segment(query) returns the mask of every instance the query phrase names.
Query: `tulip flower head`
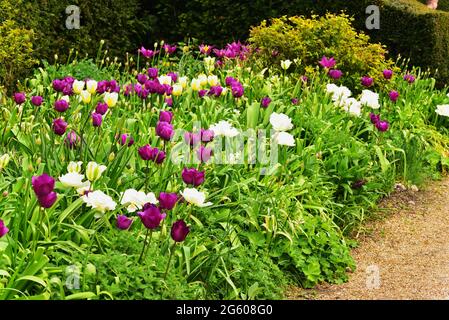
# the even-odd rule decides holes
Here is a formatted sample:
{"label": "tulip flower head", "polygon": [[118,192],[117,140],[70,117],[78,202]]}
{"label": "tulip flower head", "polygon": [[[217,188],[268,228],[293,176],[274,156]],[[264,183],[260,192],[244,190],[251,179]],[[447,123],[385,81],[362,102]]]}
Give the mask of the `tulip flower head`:
{"label": "tulip flower head", "polygon": [[181,242],[185,240],[187,236],[190,231],[190,229],[187,225],[183,220],[177,220],[177,221],[173,223],[171,230],[171,235],[172,239],[176,242]]}
{"label": "tulip flower head", "polygon": [[24,103],[26,100],[26,96],[24,92],[20,92],[18,93],[14,93],[13,97],[16,104],[20,105]]}
{"label": "tulip flower head", "polygon": [[95,127],[100,127],[102,123],[102,115],[98,113],[93,112],[91,116],[92,120],[92,125]]}
{"label": "tulip flower head", "polygon": [[383,76],[386,80],[390,80],[391,79],[393,75],[393,71],[389,69],[387,69],[383,71]]}
{"label": "tulip flower head", "polygon": [[206,207],[212,205],[212,203],[210,202],[205,202],[206,198],[206,194],[194,188],[185,188],[181,193],[181,194],[185,201],[196,206],[201,207]]}
{"label": "tulip flower head", "polygon": [[1,155],[0,158],[0,171],[1,171],[5,168],[6,168],[10,160],[10,157],[8,153]]}
{"label": "tulip flower head", "polygon": [[119,141],[121,145],[123,145],[127,144],[129,148],[130,147],[134,144],[134,140],[133,137],[128,134],[122,134]]}
{"label": "tulip flower head", "polygon": [[43,102],[43,98],[40,96],[33,96],[31,99],[31,103],[35,106],[41,106]]}
{"label": "tulip flower head", "polygon": [[323,56],[319,63],[323,68],[331,69],[335,67],[336,65],[336,61],[333,57],[329,58],[328,58],[325,56]]}
{"label": "tulip flower head", "polygon": [[288,68],[291,66],[292,62],[293,61],[291,61],[287,59],[288,60],[282,60],[281,63],[281,68],[284,70],[290,69]]}
{"label": "tulip flower head", "polygon": [[373,85],[374,81],[374,79],[370,77],[366,76],[364,76],[361,78],[361,82],[362,86],[367,87],[369,87]]}
{"label": "tulip flower head", "polygon": [[86,87],[87,91],[91,94],[95,94],[97,89],[98,83],[97,81],[93,80],[88,80],[86,83]]}
{"label": "tulip flower head", "polygon": [[106,92],[104,96],[104,101],[107,105],[109,108],[113,107],[117,104],[118,98],[118,93],[116,92],[111,92],[113,93]]}
{"label": "tulip flower head", "polygon": [[263,97],[261,101],[261,105],[263,108],[267,108],[271,102],[272,101],[270,97],[265,97],[264,98]]}
{"label": "tulip flower head", "polygon": [[170,141],[173,136],[175,132],[172,124],[162,121],[158,121],[157,125],[156,126],[156,134],[162,139],[166,141]]}
{"label": "tulip flower head", "polygon": [[205,179],[205,171],[198,171],[197,169],[193,168],[184,168],[181,175],[182,176],[182,180],[187,184],[192,185],[196,187],[204,183]]}
{"label": "tulip flower head", "polygon": [[86,175],[89,181],[93,182],[99,179],[104,171],[108,168],[107,167],[103,165],[100,165],[95,162],[92,162],[92,161],[88,163],[86,169]]}
{"label": "tulip flower head", "polygon": [[165,219],[166,215],[165,213],[161,213],[159,208],[157,206],[153,205],[149,205],[145,207],[144,211],[138,212],[138,214],[137,214],[140,218],[142,222],[147,229],[153,230],[159,227],[163,219]]}
{"label": "tulip flower head", "polygon": [[63,112],[64,112],[69,108],[69,104],[66,99],[63,99],[55,101],[54,106],[55,110],[62,113]]}
{"label": "tulip flower head", "polygon": [[0,238],[4,237],[9,231],[9,230],[6,226],[3,220],[0,219]]}
{"label": "tulip flower head", "polygon": [[39,176],[32,176],[32,187],[35,193],[39,203],[41,207],[45,208],[49,208],[53,206],[57,199],[57,195],[54,191],[55,182],[54,178],[53,178],[45,173]]}
{"label": "tulip flower head", "polygon": [[59,118],[54,120],[53,121],[52,128],[54,133],[61,136],[66,132],[67,126],[68,125],[63,119]]}
{"label": "tulip flower head", "polygon": [[341,78],[343,76],[343,72],[341,70],[337,69],[333,69],[329,70],[328,74],[332,79],[337,80]]}
{"label": "tulip flower head", "polygon": [[85,86],[85,82],[83,81],[81,81],[75,80],[72,85],[73,92],[77,94],[79,94],[83,91]]}
{"label": "tulip flower head", "polygon": [[161,209],[170,210],[172,210],[178,201],[179,199],[177,193],[169,193],[161,192],[159,195],[159,205]]}
{"label": "tulip flower head", "polygon": [[118,215],[117,218],[117,228],[121,230],[128,230],[133,222],[133,220],[124,215]]}
{"label": "tulip flower head", "polygon": [[389,92],[389,97],[392,102],[396,102],[398,100],[399,96],[399,92],[398,92],[394,90],[393,90]]}

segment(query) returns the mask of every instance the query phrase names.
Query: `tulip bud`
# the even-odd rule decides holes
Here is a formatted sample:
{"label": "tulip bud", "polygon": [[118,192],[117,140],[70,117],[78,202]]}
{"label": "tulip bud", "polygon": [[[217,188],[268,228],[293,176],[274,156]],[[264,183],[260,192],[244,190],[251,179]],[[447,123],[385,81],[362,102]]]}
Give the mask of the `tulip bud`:
{"label": "tulip bud", "polygon": [[9,194],[9,192],[8,191],[4,191],[2,194],[3,197],[7,197]]}
{"label": "tulip bud", "polygon": [[28,168],[27,168],[29,172],[33,172],[34,170],[34,168],[32,164],[29,164]]}
{"label": "tulip bud", "polygon": [[36,165],[39,166],[41,164],[42,160],[42,159],[40,156],[36,161]]}
{"label": "tulip bud", "polygon": [[86,169],[86,175],[89,181],[95,181],[99,179],[104,171],[108,168],[107,167],[103,165],[100,165],[94,162],[89,162]]}
{"label": "tulip bud", "polygon": [[8,164],[10,160],[10,158],[9,154],[5,154],[1,156],[0,157],[0,171],[4,169]]}
{"label": "tulip bud", "polygon": [[68,174],[69,173],[80,173],[82,169],[82,161],[76,162],[71,161],[67,167]]}
{"label": "tulip bud", "polygon": [[36,145],[40,146],[42,143],[42,141],[40,137],[38,137],[35,141]]}
{"label": "tulip bud", "polygon": [[108,161],[111,162],[115,159],[115,153],[111,152],[113,153],[110,153],[108,157]]}

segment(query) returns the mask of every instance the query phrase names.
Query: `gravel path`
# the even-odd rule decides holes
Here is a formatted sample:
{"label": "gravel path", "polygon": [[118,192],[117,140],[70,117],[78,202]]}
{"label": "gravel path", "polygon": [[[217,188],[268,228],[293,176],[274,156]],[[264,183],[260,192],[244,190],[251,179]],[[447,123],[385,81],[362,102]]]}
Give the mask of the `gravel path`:
{"label": "gravel path", "polygon": [[398,192],[382,202],[381,207],[386,209],[387,216],[383,219],[371,223],[366,226],[367,231],[360,239],[360,246],[352,251],[357,264],[357,269],[350,277],[349,282],[342,285],[321,285],[312,290],[305,290],[294,288],[286,295],[290,299],[330,299],[334,300],[343,299],[405,299],[422,300],[433,299],[449,299],[449,178],[440,181],[432,182],[419,192],[407,191]]}

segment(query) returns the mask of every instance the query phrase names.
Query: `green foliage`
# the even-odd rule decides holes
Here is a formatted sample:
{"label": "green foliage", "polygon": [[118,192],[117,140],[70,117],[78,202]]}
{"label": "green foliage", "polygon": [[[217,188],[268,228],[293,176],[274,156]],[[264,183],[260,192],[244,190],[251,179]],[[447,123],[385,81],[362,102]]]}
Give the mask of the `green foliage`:
{"label": "green foliage", "polygon": [[2,86],[7,86],[11,83],[15,83],[15,81],[24,76],[24,72],[35,63],[35,59],[33,59],[33,48],[32,41],[34,36],[33,32],[19,27],[14,21],[10,20],[0,21],[0,90]]}
{"label": "green foliage", "polygon": [[269,22],[263,21],[259,26],[251,28],[249,41],[252,45],[260,50],[256,56],[262,62],[263,66],[280,65],[280,61],[287,59],[298,62],[296,68],[299,73],[303,73],[314,68],[322,56],[333,57],[337,60],[337,68],[344,72],[343,83],[349,87],[360,87],[360,77],[367,75],[373,77],[378,83],[382,78],[382,71],[391,67],[393,62],[385,59],[386,49],[379,44],[370,44],[368,36],[362,33],[358,33],[351,25],[351,19],[346,15],[336,15],[328,14],[321,17],[314,16],[309,19],[297,16],[293,17],[283,17],[274,19]]}

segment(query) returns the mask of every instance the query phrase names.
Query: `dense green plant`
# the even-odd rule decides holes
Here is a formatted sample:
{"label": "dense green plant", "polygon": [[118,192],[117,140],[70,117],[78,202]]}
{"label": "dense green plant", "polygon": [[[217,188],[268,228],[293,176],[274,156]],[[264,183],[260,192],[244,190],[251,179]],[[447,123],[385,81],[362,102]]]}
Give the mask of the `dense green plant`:
{"label": "dense green plant", "polygon": [[362,33],[358,33],[351,25],[351,19],[346,15],[336,15],[328,14],[322,17],[314,16],[310,19],[298,16],[292,17],[283,17],[274,19],[269,22],[263,21],[259,26],[251,28],[249,42],[259,50],[256,58],[261,60],[263,66],[278,65],[281,60],[289,59],[296,62],[296,70],[300,73],[305,73],[316,65],[323,56],[334,57],[338,62],[337,68],[347,75],[342,82],[351,87],[360,86],[360,77],[367,75],[373,77],[378,83],[382,76],[382,71],[392,66],[392,61],[385,59],[386,49],[379,44],[370,44],[368,36]]}

